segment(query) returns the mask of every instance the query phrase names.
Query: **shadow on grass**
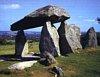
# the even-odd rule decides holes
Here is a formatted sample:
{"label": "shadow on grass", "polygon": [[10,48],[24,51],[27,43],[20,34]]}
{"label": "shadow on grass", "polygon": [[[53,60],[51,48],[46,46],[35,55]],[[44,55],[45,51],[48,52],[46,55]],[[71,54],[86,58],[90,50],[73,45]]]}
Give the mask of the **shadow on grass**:
{"label": "shadow on grass", "polygon": [[96,70],[92,69],[93,70],[88,70],[85,72],[92,74],[92,75],[96,75],[100,76],[100,72]]}
{"label": "shadow on grass", "polygon": [[2,70],[1,72],[0,70],[0,74],[10,75],[12,73],[10,71],[6,70]]}
{"label": "shadow on grass", "polygon": [[46,60],[40,60],[39,63],[45,66],[48,66],[48,63],[47,65]]}
{"label": "shadow on grass", "polygon": [[[8,54],[10,55],[0,55],[0,60],[9,61],[27,61],[36,60],[40,60],[39,54],[38,57],[32,57],[34,56],[28,57],[23,57],[17,56],[13,54]],[[37,56],[36,54],[35,56]]]}

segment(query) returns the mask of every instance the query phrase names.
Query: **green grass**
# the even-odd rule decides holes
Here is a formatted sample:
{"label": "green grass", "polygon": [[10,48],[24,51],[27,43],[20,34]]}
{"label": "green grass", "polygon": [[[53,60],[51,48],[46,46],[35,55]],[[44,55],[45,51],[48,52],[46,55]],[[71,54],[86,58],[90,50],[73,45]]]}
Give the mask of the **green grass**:
{"label": "green grass", "polygon": [[[100,77],[100,47],[98,47],[97,50],[90,51],[86,50],[79,51],[81,52],[79,53],[72,53],[67,55],[69,56],[63,57],[58,57],[56,58],[58,62],[57,65],[63,69],[64,73],[64,77]],[[21,71],[17,70],[8,70],[7,67],[13,64],[19,62],[17,61],[0,61],[0,77],[54,77],[53,75],[55,74],[52,74],[50,68],[53,66],[45,66],[40,64],[39,62],[35,64],[30,68],[26,68],[26,69]],[[10,54],[14,54],[15,53],[14,51],[14,47],[16,46],[12,45],[0,45],[0,55]],[[36,53],[40,52],[39,51],[38,44],[40,43],[36,42],[34,43],[29,43],[29,50],[30,52],[33,51]]]}
{"label": "green grass", "polygon": [[15,47],[14,45],[0,45],[0,55],[13,54],[15,53],[15,49],[14,51]]}
{"label": "green grass", "polygon": [[74,54],[72,53],[70,54],[66,57],[60,57],[56,59],[58,60],[60,64],[58,65],[65,71],[65,75],[67,75],[64,77],[100,77],[100,51],[99,50],[97,51],[93,52],[95,51],[89,52],[84,51],[78,54]]}
{"label": "green grass", "polygon": [[39,51],[39,42],[35,42],[33,43],[29,43],[29,52],[33,52],[38,53]]}

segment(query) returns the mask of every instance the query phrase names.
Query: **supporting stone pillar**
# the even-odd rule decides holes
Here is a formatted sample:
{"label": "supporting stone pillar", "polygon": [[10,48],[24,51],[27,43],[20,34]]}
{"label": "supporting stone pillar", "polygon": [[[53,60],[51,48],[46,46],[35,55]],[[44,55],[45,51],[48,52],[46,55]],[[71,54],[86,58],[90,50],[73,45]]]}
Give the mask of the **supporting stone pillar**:
{"label": "supporting stone pillar", "polygon": [[40,52],[43,57],[46,57],[47,53],[48,52],[54,56],[60,56],[59,45],[59,37],[58,33],[56,29],[53,25],[53,23],[52,25],[50,21],[49,21],[47,22],[46,23],[43,27],[41,33],[40,43],[39,46]]}
{"label": "supporting stone pillar", "polygon": [[23,30],[22,30],[18,31],[18,32],[15,39],[15,55],[17,56],[21,56],[22,57],[27,54],[28,54],[28,44]]}
{"label": "supporting stone pillar", "polygon": [[78,38],[74,29],[72,28],[74,27],[68,26],[66,25],[64,21],[62,21],[60,27],[59,26],[58,31],[60,38],[59,43],[60,47],[60,51],[62,55],[66,55],[67,53],[74,52],[78,52],[78,49],[81,49],[82,47],[79,40],[78,39]]}

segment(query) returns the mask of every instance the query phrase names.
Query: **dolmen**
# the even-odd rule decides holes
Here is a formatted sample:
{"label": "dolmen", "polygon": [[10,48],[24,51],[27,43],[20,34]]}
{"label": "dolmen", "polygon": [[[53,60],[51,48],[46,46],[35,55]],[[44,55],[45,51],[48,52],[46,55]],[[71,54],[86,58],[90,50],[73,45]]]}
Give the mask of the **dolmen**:
{"label": "dolmen", "polygon": [[[55,57],[63,55],[65,55],[70,52],[78,52],[78,49],[82,48],[81,44],[80,43],[80,29],[78,27],[71,25],[72,26],[67,26],[66,22],[65,21],[70,18],[70,15],[62,8],[55,6],[49,5],[47,6],[46,6],[42,8],[38,9],[35,11],[29,14],[20,20],[11,25],[11,30],[14,31],[18,31],[18,33],[17,33],[15,41],[16,41],[15,46],[15,55],[20,55],[20,56],[28,54],[28,44],[26,38],[24,34],[24,30],[32,28],[34,28],[38,27],[43,26],[42,28],[40,40],[39,44],[40,54],[42,57],[46,57],[48,53]],[[54,25],[54,23],[59,23],[57,22],[61,22],[61,24],[58,30],[56,28]]]}
{"label": "dolmen", "polygon": [[[67,53],[71,52],[76,53],[74,52],[78,52],[78,50],[82,48],[81,44],[80,43],[80,29],[76,26],[73,24],[69,26],[67,26],[67,24],[68,23],[64,22],[70,18],[70,15],[64,9],[57,6],[56,6],[49,5],[42,8],[36,10],[26,16],[20,20],[16,22],[11,25],[11,30],[13,31],[17,31],[17,34],[15,38],[15,56],[24,57],[25,59],[28,58],[33,57],[34,59],[34,56],[29,54],[28,45],[28,43],[26,37],[24,33],[24,30],[32,28],[34,28],[38,27],[43,26],[42,28],[40,40],[39,45],[40,54],[39,58],[42,57],[46,58],[45,59],[46,65],[50,65],[56,63],[57,63],[55,57],[63,55],[67,55]],[[14,64],[8,67],[8,69],[15,69],[22,70],[28,67],[31,67],[34,63],[38,62],[32,59],[30,60],[32,61],[25,61]],[[63,73],[62,69],[58,67],[54,67],[54,72],[60,77],[60,76],[63,77]],[[56,27],[54,25],[54,23],[58,23],[59,21],[61,24],[57,31]]]}

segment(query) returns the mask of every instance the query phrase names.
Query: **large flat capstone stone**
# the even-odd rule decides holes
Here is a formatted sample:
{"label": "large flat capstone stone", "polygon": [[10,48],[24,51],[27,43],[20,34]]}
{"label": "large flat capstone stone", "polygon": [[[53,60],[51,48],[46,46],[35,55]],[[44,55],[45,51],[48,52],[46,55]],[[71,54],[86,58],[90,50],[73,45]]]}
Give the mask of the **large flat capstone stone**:
{"label": "large flat capstone stone", "polygon": [[35,11],[26,16],[20,20],[11,25],[11,29],[12,31],[21,30],[32,28],[39,27],[44,25],[46,21],[52,21],[50,22],[55,23],[60,22],[66,20],[70,18],[69,14],[62,8],[55,6],[50,5],[46,6],[42,8],[38,9]]}

